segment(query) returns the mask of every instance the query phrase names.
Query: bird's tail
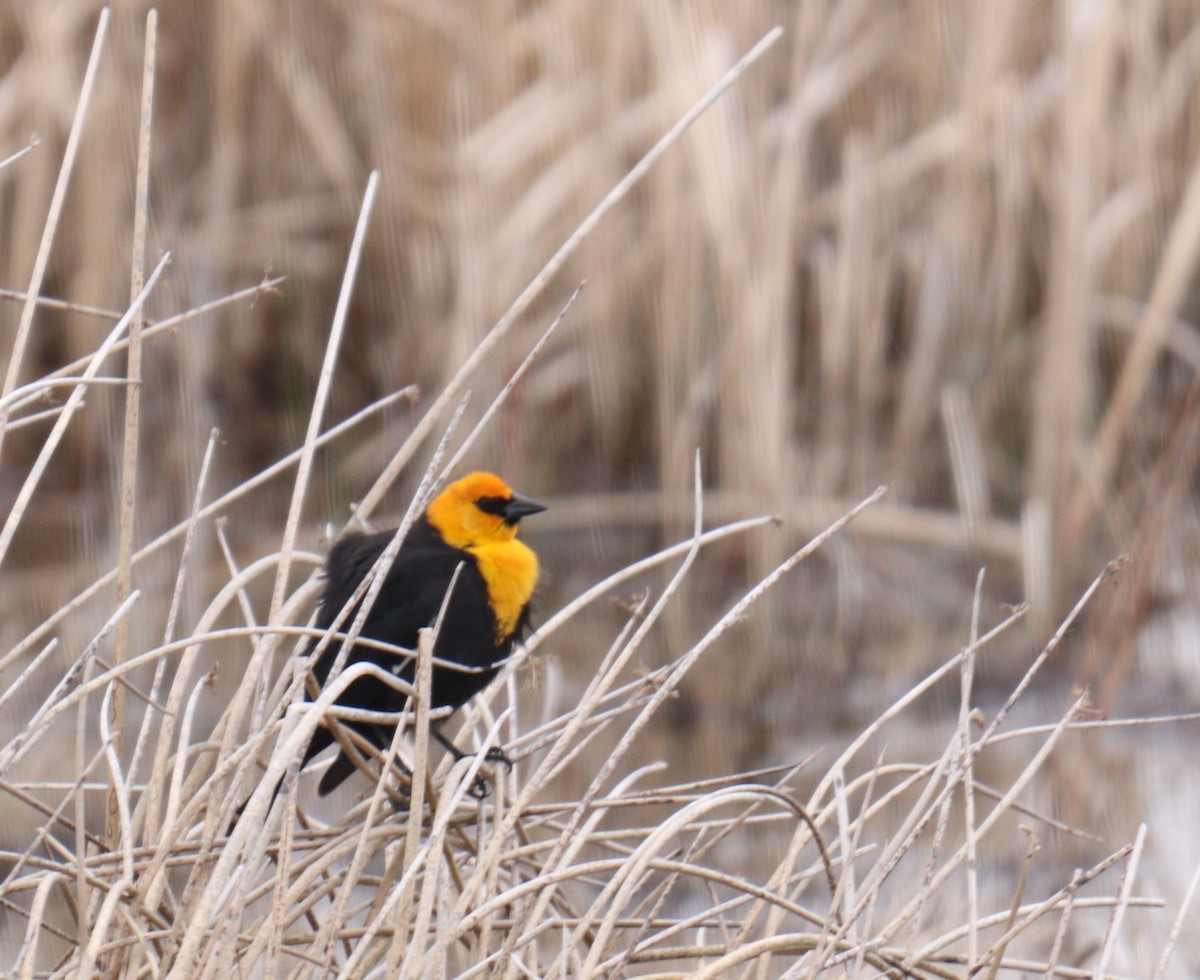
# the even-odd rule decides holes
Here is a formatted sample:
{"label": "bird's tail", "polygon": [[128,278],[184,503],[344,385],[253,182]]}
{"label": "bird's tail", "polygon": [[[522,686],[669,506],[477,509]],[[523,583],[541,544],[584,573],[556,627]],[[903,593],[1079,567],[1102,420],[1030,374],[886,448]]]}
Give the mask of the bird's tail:
{"label": "bird's tail", "polygon": [[318,784],[318,793],[322,798],[330,793],[352,774],[356,771],[356,766],[352,759],[343,752],[339,752],[334,761],[324,773]]}
{"label": "bird's tail", "polygon": [[[355,769],[354,764],[343,754],[339,754],[333,765],[323,776],[319,785],[319,792],[322,796],[326,795]],[[317,728],[301,762],[299,769],[303,770],[313,758],[334,742],[334,737],[327,728]],[[227,835],[232,833],[249,802],[248,796],[237,809],[227,828]],[[273,806],[282,788],[282,777],[274,787],[267,811]]]}
{"label": "bird's tail", "polygon": [[[226,829],[226,837],[231,836],[250,801],[250,797],[247,797],[237,808]],[[281,777],[276,783],[269,802],[267,810],[268,814],[275,802],[282,788],[283,780]]]}

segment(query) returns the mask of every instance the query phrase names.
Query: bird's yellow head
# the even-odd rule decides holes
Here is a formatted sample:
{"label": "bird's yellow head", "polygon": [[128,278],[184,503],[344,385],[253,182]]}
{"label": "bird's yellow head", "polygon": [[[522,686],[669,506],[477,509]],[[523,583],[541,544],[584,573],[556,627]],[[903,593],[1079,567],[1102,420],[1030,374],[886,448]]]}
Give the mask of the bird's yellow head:
{"label": "bird's yellow head", "polygon": [[516,535],[518,523],[522,517],[543,511],[545,507],[516,493],[501,479],[492,473],[479,471],[470,474],[449,485],[430,503],[426,511],[426,518],[448,544],[458,548],[471,548],[512,541]]}
{"label": "bird's yellow head", "polygon": [[535,588],[538,577],[538,561],[533,551],[516,538],[517,525],[522,517],[542,511],[545,507],[512,491],[504,481],[491,473],[475,472],[451,484],[427,506],[426,519],[449,546],[470,551],[487,587],[488,603],[495,619],[495,636],[498,644],[508,641],[518,628]]}

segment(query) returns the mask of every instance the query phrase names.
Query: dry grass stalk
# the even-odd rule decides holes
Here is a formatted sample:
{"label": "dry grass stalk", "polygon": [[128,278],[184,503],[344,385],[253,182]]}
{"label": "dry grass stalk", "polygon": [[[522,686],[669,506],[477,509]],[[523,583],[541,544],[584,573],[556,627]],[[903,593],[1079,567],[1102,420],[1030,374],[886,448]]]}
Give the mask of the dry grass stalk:
{"label": "dry grass stalk", "polygon": [[[1069,38],[1065,157],[1096,169],[1084,187],[1064,186],[1052,227],[1065,257],[1049,271],[1043,343],[1061,354],[1030,385],[1041,404],[1030,424],[1032,544],[1021,546],[1011,520],[993,519],[983,450],[1005,433],[1003,397],[993,389],[968,406],[943,358],[974,282],[995,335],[1013,330],[1022,250],[1012,218],[1041,174],[1002,140],[1035,132],[1059,93],[1041,75],[1004,89],[1023,25],[991,4],[968,9],[980,45],[961,104],[945,110],[934,85],[913,97],[919,125],[899,141],[862,120],[858,89],[889,68],[887,32],[897,25],[865,3],[804,5],[788,69],[796,95],[776,117],[760,91],[702,129],[667,187],[641,186],[672,201],[674,229],[696,221],[691,283],[713,262],[721,306],[752,326],[723,344],[720,368],[675,324],[655,341],[697,371],[658,359],[674,401],[655,404],[665,457],[692,451],[693,439],[666,446],[682,403],[697,433],[719,379],[761,399],[717,406],[722,487],[743,494],[791,487],[799,464],[787,444],[801,407],[789,375],[799,335],[778,352],[768,328],[805,304],[792,295],[797,263],[807,278],[818,349],[811,372],[824,408],[812,426],[812,500],[845,513],[784,561],[764,565],[758,583],[664,663],[642,670],[650,637],[686,596],[703,549],[772,521],[763,517],[703,530],[707,498],[695,463],[690,536],[592,587],[558,611],[463,719],[480,752],[453,765],[428,758],[430,642],[420,644],[414,710],[392,718],[411,776],[341,735],[375,781],[370,797],[331,817],[310,811],[295,764],[316,725],[349,716],[335,698],[372,665],[354,664],[307,704],[297,660],[277,652],[314,634],[299,627],[315,588],[288,573],[321,560],[296,546],[316,455],[411,392],[386,393],[337,426],[322,431],[377,178],[368,182],[301,447],[205,504],[216,435],[202,462],[188,517],[135,550],[137,461],[125,455],[118,562],[0,657],[0,670],[20,668],[0,700],[34,704],[0,746],[0,787],[41,822],[5,859],[0,906],[25,924],[5,966],[18,976],[302,974],[516,976],[618,975],[643,970],[707,976],[864,972],[935,977],[988,968],[1085,975],[1060,961],[1073,934],[1099,937],[1097,971],[1117,957],[1125,920],[1161,903],[1134,893],[1146,832],[1057,888],[1035,880],[1032,856],[1015,894],[995,903],[983,892],[983,852],[1019,813],[1055,832],[1079,832],[1025,802],[1062,740],[1111,723],[1081,720],[1082,696],[1054,723],[1001,731],[1108,572],[1096,580],[981,731],[974,730],[976,664],[1023,611],[983,630],[979,579],[967,646],[902,695],[818,776],[815,764],[650,787],[668,765],[634,765],[634,746],[692,669],[771,588],[879,497],[837,505],[869,472],[877,447],[891,439],[908,496],[942,391],[960,500],[923,531],[904,502],[875,522],[876,534],[992,549],[1030,563],[1029,581],[1056,582],[1064,492],[1088,490],[1062,463],[1089,439],[1079,406],[1091,383],[1085,322],[1103,248],[1137,209],[1110,187],[1112,160],[1092,159],[1117,46],[1133,47],[1109,23]],[[103,14],[29,276],[0,404],[0,434],[54,419],[0,532],[3,562],[38,495],[40,481],[91,388],[125,385],[127,450],[137,447],[140,352],[151,338],[271,289],[276,279],[138,328],[167,259],[141,285],[150,117],[143,112],[134,216],[133,300],[125,312],[41,297],[108,22]],[[770,31],[601,199],[464,359],[364,496],[355,520],[367,520],[450,408],[458,405],[390,548],[362,590],[369,607],[408,524],[550,343],[561,314],[513,372],[495,371],[499,393],[442,470],[467,402],[462,396],[572,256],[601,237],[597,226],[780,34]],[[531,655],[544,655],[589,604],[651,568],[675,566],[664,588],[635,602],[578,702],[527,726],[508,682]],[[1192,177],[1121,384],[1091,449],[1101,495],[1114,475],[1111,452],[1147,385],[1146,360],[1173,322],[1196,242]],[[242,568],[227,547],[227,576],[194,621],[182,613],[185,592],[212,571],[197,553],[207,521],[296,466],[281,544]],[[353,179],[355,145],[311,64],[293,70],[266,44],[293,119],[333,182]],[[899,385],[889,385],[888,315],[918,259],[892,233],[939,169],[953,185],[938,213]],[[41,309],[113,321],[105,338],[43,379],[22,382],[31,321]],[[958,720],[935,759],[890,761],[881,740],[957,672]],[[722,64],[718,19],[664,12],[667,47],[654,51],[650,69],[677,78]],[[272,22],[264,9],[239,21],[218,97],[224,147],[237,144],[236,93]],[[559,222],[540,198],[571,175],[549,166],[499,238],[510,241],[557,234]],[[140,562],[169,554],[174,587],[161,623],[132,585]],[[217,649],[251,653],[216,725],[207,722]],[[217,168],[208,243],[233,237],[234,171]],[[72,772],[18,781],[13,769],[46,745]],[[66,671],[56,674],[56,627],[93,624]],[[1011,781],[993,790],[979,778],[980,763],[1003,751],[1020,760]],[[495,175],[540,166],[526,142],[510,138]],[[561,25],[550,9],[529,13],[522,56]],[[509,128],[478,126],[463,153],[484,159]],[[605,754],[580,793],[563,797],[560,788],[598,746]],[[848,127],[832,171],[814,161],[825,131]],[[484,771],[486,749],[503,741],[518,763],[512,775]],[[1002,212],[994,239],[975,236],[959,215]],[[321,635],[349,650],[366,613]],[[650,128],[632,111],[617,121],[623,146]],[[163,637],[122,654],[127,623]],[[111,355],[129,350],[125,380],[100,374]],[[763,199],[728,194],[752,169]],[[746,861],[745,849],[772,834],[775,856]],[[54,384],[71,392],[49,415],[37,406]],[[1100,895],[1080,891],[1119,867],[1121,880]],[[545,110],[551,87],[532,88],[523,107]],[[1181,910],[1162,953],[1161,973],[1183,926]],[[701,207],[677,192],[695,173]],[[482,802],[469,794],[482,772],[493,792]],[[983,166],[998,171],[995,193],[977,180]],[[756,154],[757,141],[786,150],[774,161]],[[18,151],[0,164],[0,174],[29,163]],[[243,819],[226,834],[233,808],[249,798]],[[1072,117],[1069,92],[1082,93],[1086,112]],[[677,94],[666,86],[646,98],[670,105]],[[261,589],[270,592],[267,615],[255,615]],[[923,38],[940,36],[926,8]],[[763,242],[774,219],[788,234]],[[772,368],[754,393],[757,364]],[[1091,203],[1109,196],[1102,223]]]}
{"label": "dry grass stalk", "polygon": [[[843,753],[801,807],[794,768],[772,783],[750,775],[636,793],[645,770],[618,777],[631,744],[701,656],[776,582],[879,496],[877,492],[780,565],[676,659],[639,678],[634,668],[645,639],[684,584],[701,547],[758,522],[704,532],[702,483],[696,470],[693,532],[688,539],[593,589],[548,621],[530,648],[545,650],[586,605],[650,563],[677,562],[675,573],[657,599],[637,606],[578,704],[508,744],[519,765],[510,778],[494,772],[492,797],[477,802],[466,795],[508,713],[483,726],[479,755],[425,776],[429,713],[416,702],[413,785],[381,767],[370,799],[327,823],[310,815],[295,792],[294,760],[342,689],[371,664],[353,665],[308,705],[297,700],[292,658],[273,687],[265,683],[278,641],[307,632],[256,623],[247,583],[277,576],[284,550],[237,569],[188,637],[175,638],[168,622],[163,643],[119,664],[100,664],[97,644],[137,606],[137,592],[121,605],[67,678],[0,753],[3,774],[74,709],[85,722],[74,739],[81,752],[95,724],[102,751],[78,770],[106,775],[62,790],[31,783],[30,793],[59,798],[50,821],[74,832],[73,844],[37,834],[0,888],[5,907],[28,917],[28,929],[11,965],[28,976],[151,971],[198,976],[263,968],[356,975],[611,975],[650,966],[716,976],[777,963],[788,975],[860,968],[935,977],[953,974],[965,934],[979,937],[966,962],[1005,968],[1033,962],[1040,947],[1032,928],[1047,918],[1111,911],[1104,949],[1110,949],[1127,911],[1156,904],[1133,894],[1129,848],[1049,898],[990,914],[972,904],[970,924],[947,926],[944,896],[1020,797],[1076,717],[1081,701],[1057,724],[1037,734],[1024,771],[959,842],[948,831],[951,802],[970,789],[973,815],[979,788],[971,773],[1083,604],[1035,659],[1001,710],[977,737],[967,728],[975,660],[1021,613],[984,632],[976,620],[968,646],[900,700]],[[961,674],[961,716],[940,762],[914,769],[859,762],[859,754],[941,678]],[[195,714],[209,687],[196,668],[202,648],[221,635],[255,637],[255,656],[214,733],[204,734]],[[623,731],[583,796],[546,808],[546,793],[589,736],[617,723]],[[147,705],[133,758],[157,756],[148,779],[125,767],[111,734],[112,697],[122,678]],[[769,831],[789,841],[780,864],[751,873],[734,858],[740,838]],[[85,832],[93,786],[112,792],[119,817],[115,849]],[[223,834],[246,766],[273,742],[269,762],[233,835]],[[1077,898],[1078,887],[1119,864],[1127,869],[1118,895]],[[312,590],[306,584],[280,604],[279,621],[291,621]],[[455,427],[451,424],[416,499],[427,496]],[[421,644],[416,695],[429,683],[431,644]],[[936,908],[938,921],[899,935],[922,909]],[[145,693],[131,679],[153,662],[156,679]],[[226,609],[246,620],[241,629],[215,629]],[[60,924],[73,895],[76,938]],[[203,512],[198,493],[186,531],[194,535]],[[273,785],[283,777],[286,792],[267,815]],[[361,626],[361,616],[331,639],[349,641]],[[186,548],[177,578],[189,574]],[[409,801],[396,813],[388,797]],[[896,827],[894,809],[910,808]]]}

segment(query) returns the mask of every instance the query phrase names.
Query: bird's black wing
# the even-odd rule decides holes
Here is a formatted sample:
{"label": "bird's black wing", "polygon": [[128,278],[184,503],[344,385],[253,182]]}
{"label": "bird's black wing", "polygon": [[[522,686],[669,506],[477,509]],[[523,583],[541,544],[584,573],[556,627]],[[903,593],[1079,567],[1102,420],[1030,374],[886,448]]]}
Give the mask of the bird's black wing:
{"label": "bird's black wing", "polygon": [[[416,647],[419,630],[434,623],[454,571],[464,554],[438,541],[430,541],[422,525],[413,528],[396,557],[361,630],[361,635],[412,650]],[[391,540],[391,532],[369,535],[349,535],[335,544],[326,561],[326,584],[320,602],[316,628],[327,629],[353,595]],[[317,680],[323,685],[341,646],[336,639],[327,645],[314,669]],[[394,666],[395,658],[385,652],[355,646],[348,661],[372,660],[387,668]],[[353,624],[357,608],[342,620],[341,632],[347,632]],[[310,652],[318,641],[314,639]]]}
{"label": "bird's black wing", "polygon": [[[424,522],[418,522],[409,532],[363,625],[360,635],[415,651],[420,628],[434,626],[457,568],[462,566],[435,651],[439,658],[483,665],[490,660],[487,653],[474,649],[482,643],[490,645],[493,626],[485,585],[470,555],[449,546]],[[326,562],[326,583],[317,620],[318,628],[328,628],[390,542],[391,532],[372,535],[350,535],[335,544]],[[374,677],[356,679],[338,700],[338,704],[378,711],[402,711],[406,696]],[[495,672],[469,675],[437,667],[434,680],[434,706],[459,705],[488,683]],[[369,660],[411,682],[413,674],[413,659],[356,644],[351,650],[346,664]],[[319,792],[325,796],[353,772],[353,763],[342,752],[320,781]],[[391,745],[392,726],[360,723],[349,726],[381,748]],[[318,683],[324,685],[342,644],[333,639],[312,668]],[[318,728],[305,754],[303,765],[334,741],[329,729]],[[344,619],[341,631],[347,631],[353,623],[353,614]]]}

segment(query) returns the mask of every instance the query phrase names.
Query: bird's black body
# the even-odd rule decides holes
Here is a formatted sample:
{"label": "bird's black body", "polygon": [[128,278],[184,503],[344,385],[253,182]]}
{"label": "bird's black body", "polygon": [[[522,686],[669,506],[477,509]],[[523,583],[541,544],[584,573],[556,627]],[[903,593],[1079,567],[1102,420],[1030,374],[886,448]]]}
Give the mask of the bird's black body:
{"label": "bird's black body", "polygon": [[[437,660],[470,668],[464,671],[433,664],[431,707],[456,709],[489,684],[529,626],[529,605],[538,581],[538,556],[516,536],[520,520],[547,508],[516,493],[496,475],[478,470],[450,484],[430,502],[421,518],[408,531],[360,631],[360,637],[415,651],[421,628],[439,625],[433,655]],[[350,534],[333,546],[325,565],[325,585],[318,611],[317,626],[328,631],[394,537],[393,531],[370,535]],[[404,711],[408,697],[376,677],[358,677],[336,700],[340,706],[389,713]],[[346,665],[368,661],[412,684],[415,659],[375,649],[357,641],[349,650]],[[348,720],[337,723],[386,752],[395,734],[395,725]],[[332,637],[314,663],[306,663],[318,688],[326,685],[343,643]],[[320,794],[327,795],[354,772],[356,765],[344,750],[340,752],[317,786]],[[324,723],[314,733],[301,763],[302,767],[337,740]],[[246,807],[246,802],[236,809],[228,829],[232,833]],[[343,632],[351,627],[359,611],[355,607],[342,621]],[[461,755],[435,728],[430,729],[443,745]],[[315,638],[306,649],[310,659],[320,641]],[[272,801],[283,786],[280,778],[273,789]],[[311,685],[305,684],[305,694],[312,701]]]}
{"label": "bird's black body", "polygon": [[[506,658],[529,625],[528,605],[522,611],[515,630],[499,640],[486,582],[471,551],[450,546],[424,517],[409,530],[361,630],[361,636],[412,650],[416,650],[419,629],[434,626],[456,572],[461,567],[432,651],[435,658],[482,670],[467,672],[436,666],[432,669],[432,708],[459,707],[488,685],[498,672],[497,664]],[[326,580],[316,626],[327,630],[392,539],[393,531],[376,534],[346,536],[333,547],[326,562]],[[407,697],[377,678],[364,677],[354,681],[338,700],[341,705],[385,712],[403,711]],[[411,683],[415,661],[357,644],[349,652],[347,664],[370,660]],[[343,751],[320,780],[319,793],[325,796],[356,770],[352,761]],[[394,728],[390,725],[342,722],[384,751],[390,747]],[[335,639],[329,642],[312,669],[317,683],[323,687],[342,644]],[[304,757],[302,766],[335,741],[329,729],[318,727]],[[343,620],[342,631],[348,630],[354,615]]]}

